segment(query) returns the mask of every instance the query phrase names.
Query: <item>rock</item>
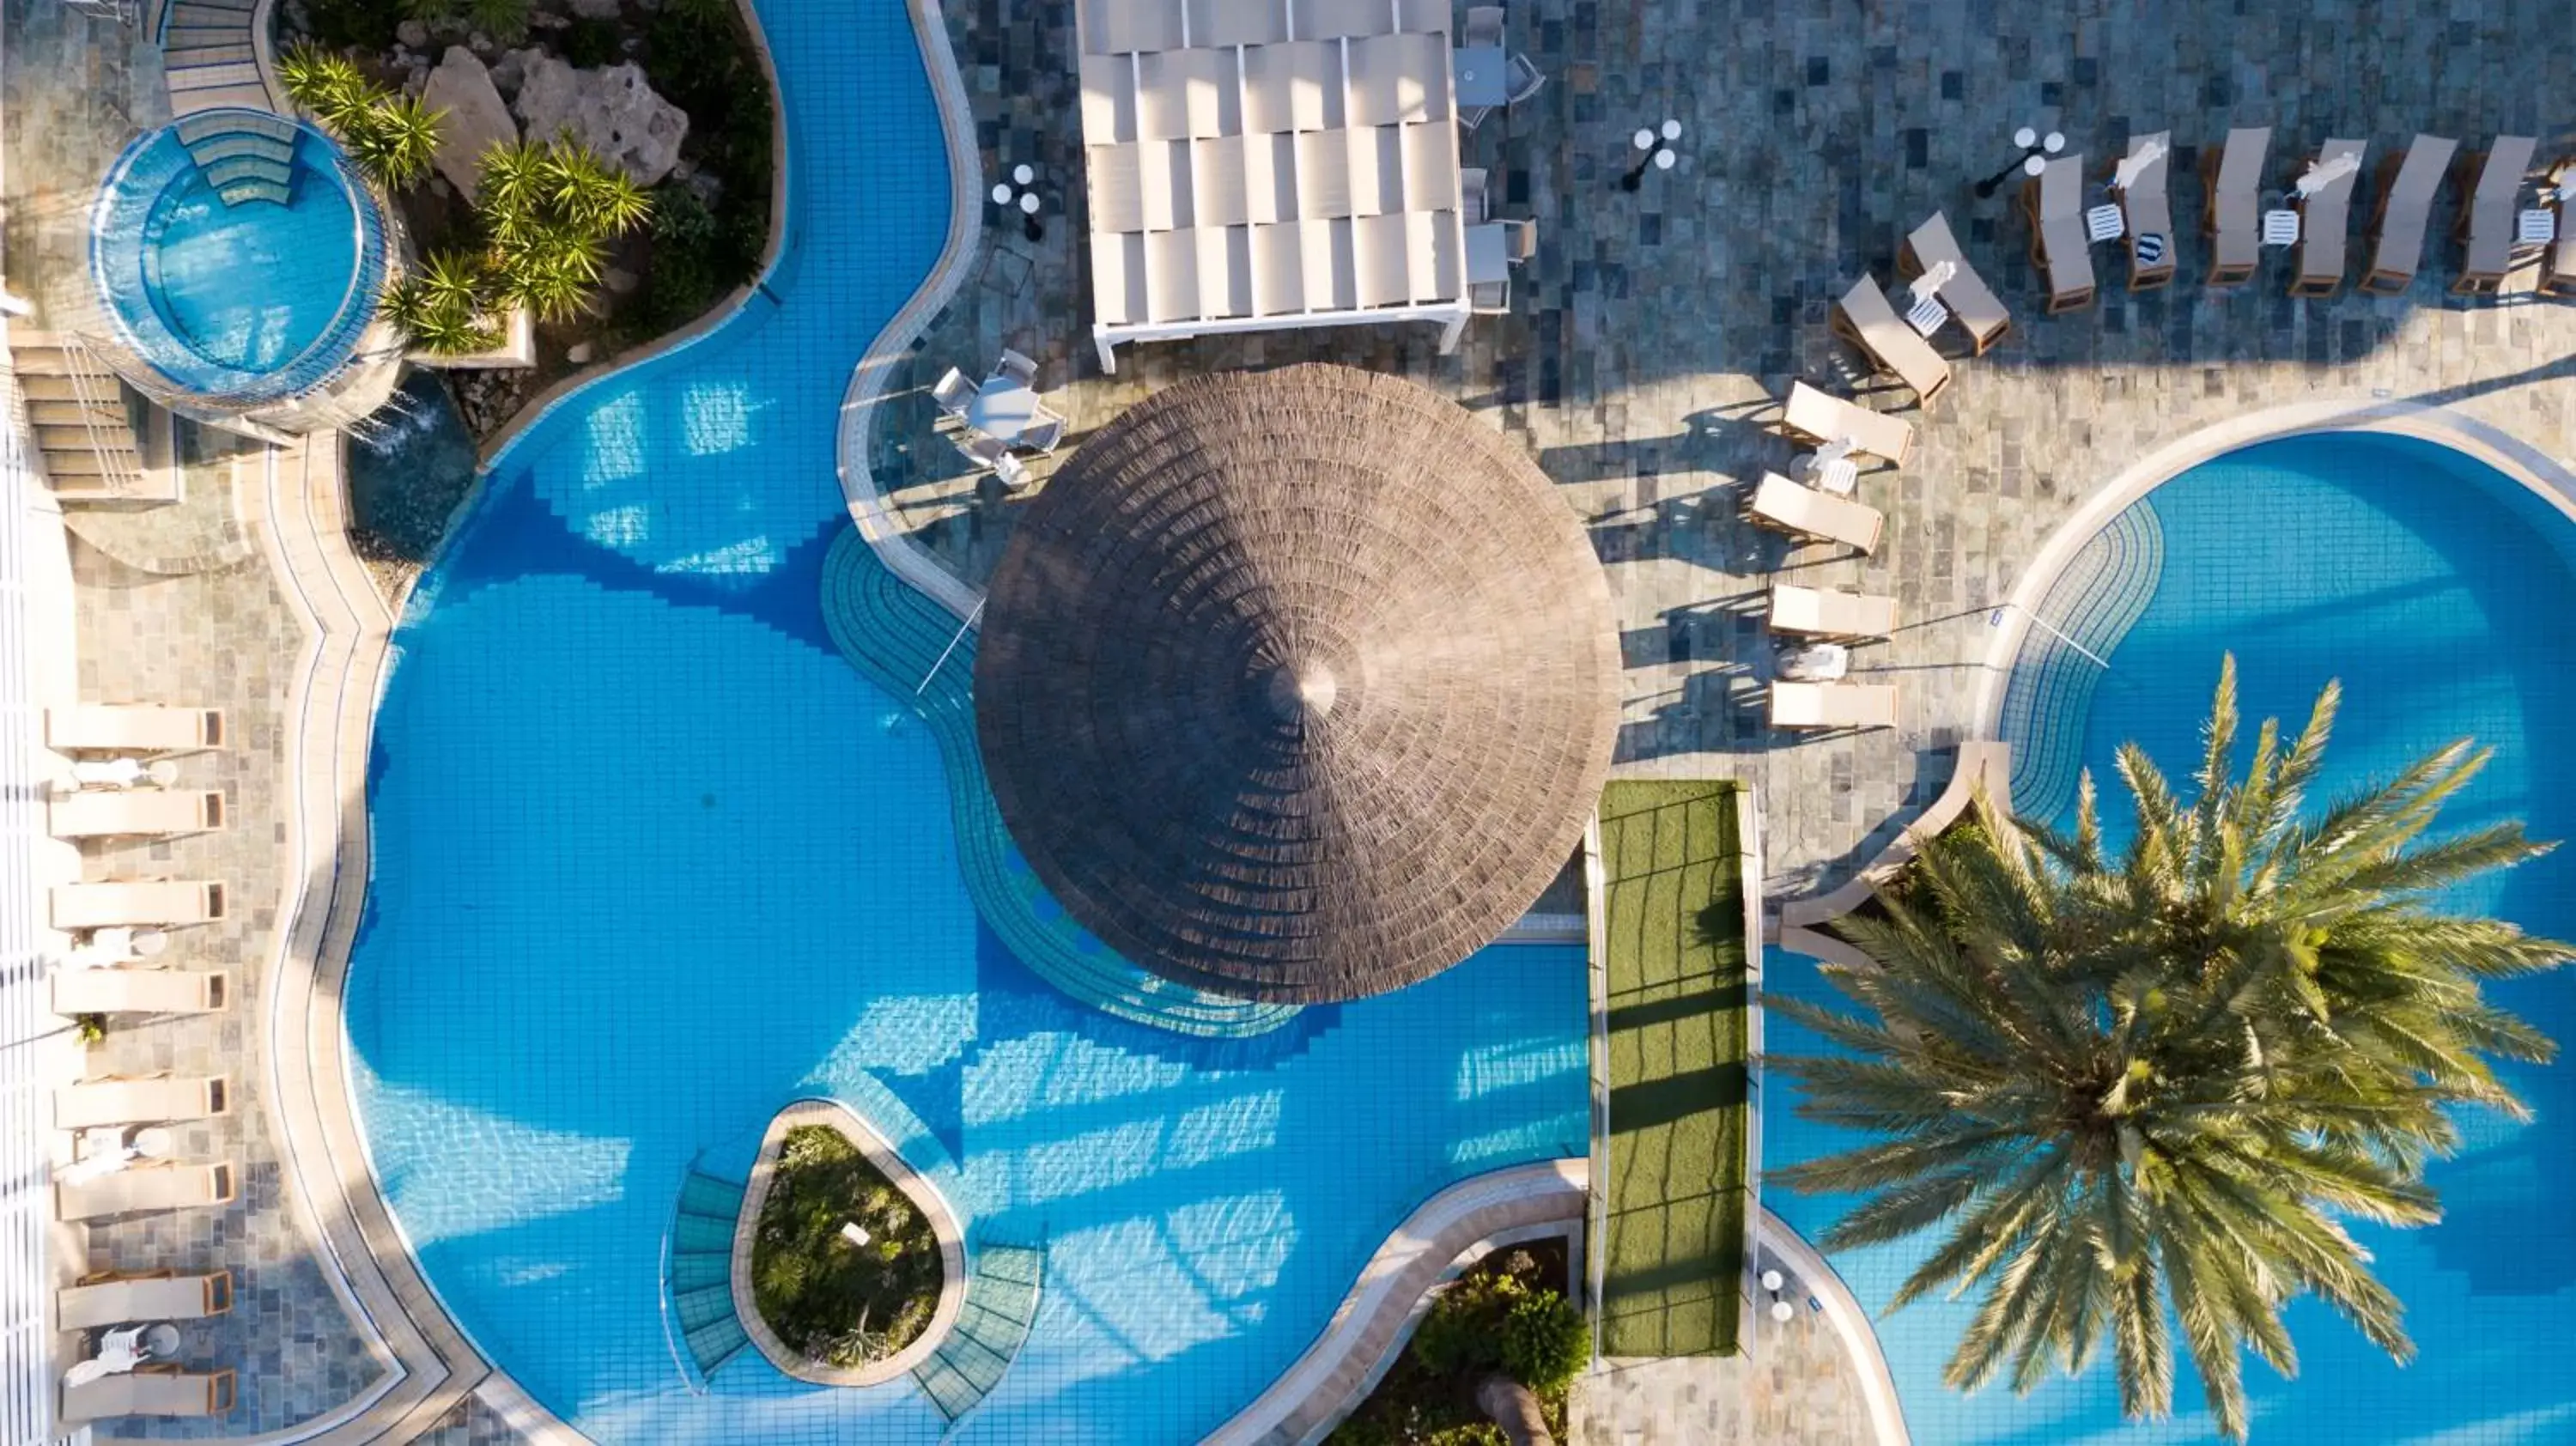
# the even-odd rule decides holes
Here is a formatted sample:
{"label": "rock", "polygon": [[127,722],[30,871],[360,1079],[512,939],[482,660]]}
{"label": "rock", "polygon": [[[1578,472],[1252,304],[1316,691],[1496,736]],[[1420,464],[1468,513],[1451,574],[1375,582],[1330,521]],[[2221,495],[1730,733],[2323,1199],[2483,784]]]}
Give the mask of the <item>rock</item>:
{"label": "rock", "polygon": [[496,42],[491,37],[479,31],[469,33],[466,42],[469,48],[478,55],[491,55],[498,49]]}
{"label": "rock", "polygon": [[433,174],[427,184],[432,195],[441,199],[445,199],[452,195],[454,190],[443,176]]}
{"label": "rock", "polygon": [[304,0],[286,0],[285,11],[290,27],[296,32],[309,33],[312,28],[310,12]]}
{"label": "rock", "polygon": [[711,211],[714,207],[722,190],[720,179],[712,173],[698,172],[685,178],[685,183]]}
{"label": "rock", "polygon": [[622,52],[630,55],[639,53],[643,43],[641,38],[629,36],[620,42]]}
{"label": "rock", "polygon": [[522,83],[527,66],[546,54],[540,47],[531,46],[506,52],[489,67],[490,78],[498,91],[506,99],[515,99]]}
{"label": "rock", "polygon": [[515,141],[519,133],[485,63],[463,47],[450,46],[437,69],[429,75],[424,97],[429,105],[447,110],[435,159],[437,171],[470,200],[478,193],[480,156],[493,145]]}
{"label": "rock", "polygon": [[640,278],[633,273],[617,267],[608,267],[602,274],[601,283],[605,290],[614,295],[624,296],[633,293],[640,284]]}
{"label": "rock", "polygon": [[575,365],[583,365],[589,363],[596,353],[593,344],[587,341],[573,343],[566,351],[566,360]]}
{"label": "rock", "polygon": [[572,22],[569,17],[548,13],[540,12],[530,15],[529,22],[531,28],[552,31],[568,29]]}
{"label": "rock", "polygon": [[574,15],[590,19],[615,19],[620,12],[620,0],[570,0],[570,8]]}
{"label": "rock", "polygon": [[425,48],[428,42],[428,28],[419,20],[407,19],[400,22],[396,28],[397,41],[404,46],[414,48]]}
{"label": "rock", "polygon": [[513,107],[529,136],[550,138],[561,133],[616,164],[639,185],[652,186],[671,172],[688,129],[688,115],[652,90],[641,68],[632,61],[601,69],[577,70],[556,56],[541,55],[529,62]]}
{"label": "rock", "polygon": [[406,72],[403,88],[407,95],[418,96],[425,94],[427,80],[431,68],[424,62],[415,61]]}

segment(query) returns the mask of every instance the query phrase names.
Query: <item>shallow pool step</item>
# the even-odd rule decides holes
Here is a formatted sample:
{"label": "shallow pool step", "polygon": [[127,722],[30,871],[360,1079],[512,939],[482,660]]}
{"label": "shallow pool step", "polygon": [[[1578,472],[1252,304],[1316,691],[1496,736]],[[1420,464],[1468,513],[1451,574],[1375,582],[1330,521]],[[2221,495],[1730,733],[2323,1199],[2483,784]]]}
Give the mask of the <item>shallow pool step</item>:
{"label": "shallow pool step", "polygon": [[165,42],[172,31],[191,28],[200,29],[227,28],[246,36],[251,32],[251,12],[217,0],[179,0],[170,9],[164,31]]}
{"label": "shallow pool step", "polygon": [[1042,1251],[1030,1246],[984,1245],[977,1250],[960,1316],[945,1339],[911,1374],[947,1418],[954,1421],[978,1404],[1000,1381],[1026,1339],[1037,1312],[1043,1261]]}
{"label": "shallow pool step", "polygon": [[174,96],[183,92],[260,86],[261,80],[255,61],[245,60],[189,65],[172,65],[167,72],[169,87]]}
{"label": "shallow pool step", "polygon": [[263,112],[244,111],[231,113],[201,113],[179,118],[173,126],[181,142],[193,149],[200,142],[234,136],[257,136],[291,144],[299,133],[296,124],[285,117]]}
{"label": "shallow pool step", "polygon": [[748,1344],[748,1338],[734,1312],[731,1285],[732,1243],[746,1188],[744,1184],[692,1169],[684,1177],[674,1215],[669,1286],[673,1319],[703,1381]]}

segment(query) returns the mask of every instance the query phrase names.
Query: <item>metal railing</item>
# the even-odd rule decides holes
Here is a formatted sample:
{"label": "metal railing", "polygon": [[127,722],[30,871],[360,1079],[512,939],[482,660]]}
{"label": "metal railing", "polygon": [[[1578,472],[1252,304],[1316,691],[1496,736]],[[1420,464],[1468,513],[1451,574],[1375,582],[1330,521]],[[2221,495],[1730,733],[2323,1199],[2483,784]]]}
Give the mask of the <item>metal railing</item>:
{"label": "metal railing", "polygon": [[[112,437],[101,426],[102,413],[123,412],[123,398],[114,373],[77,334],[66,334],[56,339],[65,363],[65,375],[79,411],[92,454],[99,467],[100,489],[114,496],[137,496],[144,490],[139,453],[130,429]],[[109,394],[101,397],[97,389],[104,382]]]}

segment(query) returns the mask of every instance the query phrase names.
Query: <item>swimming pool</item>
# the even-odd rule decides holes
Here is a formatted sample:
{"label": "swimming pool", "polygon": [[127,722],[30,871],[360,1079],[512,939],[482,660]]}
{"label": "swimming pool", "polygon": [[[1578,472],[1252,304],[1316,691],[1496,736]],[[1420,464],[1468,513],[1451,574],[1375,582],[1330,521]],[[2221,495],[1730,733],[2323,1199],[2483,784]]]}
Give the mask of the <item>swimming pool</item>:
{"label": "swimming pool", "polygon": [[[2413,438],[2369,432],[2295,435],[2221,456],[2154,489],[2091,542],[2037,609],[2110,663],[2106,671],[2043,630],[2033,628],[2005,692],[2003,735],[2016,751],[2014,794],[2069,813],[2077,765],[2109,786],[2113,750],[2134,738],[2174,777],[2189,773],[2222,652],[2236,653],[2243,714],[2301,724],[2319,686],[2340,677],[2345,693],[2320,797],[2329,797],[2464,734],[2496,750],[2490,766],[2443,817],[2448,828],[2520,816],[2538,839],[2576,840],[2576,645],[2564,622],[2576,613],[2576,525],[2520,485],[2458,452]],[[2354,1226],[2405,1305],[2419,1356],[2402,1371],[2312,1300],[2288,1312],[2302,1375],[2284,1383],[2257,1362],[2246,1368],[2255,1443],[2338,1441],[2483,1446],[2576,1440],[2576,1399],[2562,1351],[2576,1318],[2576,1243],[2565,1223],[2576,1189],[2576,1074],[2565,1066],[2506,1069],[2538,1117],[2528,1126],[2472,1115],[2463,1152],[2431,1172],[2447,1211],[2439,1226],[2410,1232]],[[1877,1321],[1915,1440],[1923,1444],[2214,1441],[2186,1360],[2176,1383],[2177,1420],[2160,1427],[2123,1426],[2107,1365],[2018,1399],[1999,1386],[1965,1397],[1942,1387],[1939,1374],[1971,1308],[1931,1299]],[[2456,892],[2449,901],[2564,938],[2576,933],[2576,854],[2566,850]],[[2576,1047],[2576,981],[2562,974],[2495,987],[2494,995],[2568,1047]],[[1840,1133],[1795,1118],[1785,1083],[1764,1104],[1768,1163],[1805,1159],[1842,1147]],[[1834,1263],[1873,1310],[1926,1251],[1919,1241],[1837,1256]],[[1771,1190],[1765,1201],[1813,1239],[1849,1202]],[[1801,998],[1834,999],[1803,958],[1776,957],[1771,986]],[[1778,1053],[1813,1051],[1817,1040],[1774,1016],[1768,1045]]]}
{"label": "swimming pool", "polygon": [[185,391],[249,402],[289,397],[324,381],[349,357],[375,310],[388,265],[385,237],[373,200],[332,141],[308,125],[264,112],[226,107],[193,114],[133,142],[111,170],[92,211],[91,269],[95,289],[120,341],[145,364]]}
{"label": "swimming pool", "polygon": [[374,877],[351,968],[346,1017],[361,1118],[376,1175],[431,1284],[480,1347],[551,1410],[603,1442],[933,1442],[947,1425],[911,1381],[842,1392],[791,1382],[745,1351],[693,1394],[663,1334],[661,1252],[683,1176],[693,1165],[737,1179],[772,1111],[803,1094],[842,1097],[897,1139],[963,1217],[970,1246],[1036,1245],[1046,1261],[1035,1329],[997,1389],[952,1432],[961,1441],[1186,1442],[1246,1405],[1308,1344],[1386,1233],[1426,1196],[1471,1173],[1584,1151],[1588,1136],[1583,955],[1577,947],[1497,947],[1421,986],[1360,1004],[1312,1009],[1253,1039],[1198,1039],[1109,1018],[1044,984],[980,925],[961,880],[945,777],[930,730],[843,659],[818,604],[827,552],[849,525],[833,470],[833,432],[849,367],[938,255],[948,203],[943,145],[903,4],[853,6],[764,6],[792,138],[787,252],[749,308],[700,341],[573,394],[505,451],[401,623],[370,762]]}

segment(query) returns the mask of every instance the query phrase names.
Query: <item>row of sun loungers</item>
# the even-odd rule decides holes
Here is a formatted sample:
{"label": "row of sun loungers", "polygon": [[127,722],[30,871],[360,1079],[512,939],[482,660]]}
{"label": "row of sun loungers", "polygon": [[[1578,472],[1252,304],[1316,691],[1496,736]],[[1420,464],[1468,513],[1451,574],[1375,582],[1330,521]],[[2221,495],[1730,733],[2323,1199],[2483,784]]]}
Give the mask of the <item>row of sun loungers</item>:
{"label": "row of sun loungers", "polygon": [[[2420,270],[2432,209],[2460,151],[2454,139],[2418,134],[2399,163],[2382,164],[2366,290],[2403,291]],[[2339,290],[2349,270],[2351,204],[2368,146],[2362,139],[2326,140],[2287,199],[2297,214],[2297,263],[2290,294],[2321,298]],[[2500,290],[2524,244],[2519,237],[2520,200],[2538,143],[2530,137],[2500,137],[2475,161],[2476,181],[2466,195],[2458,229],[2466,250],[2454,291],[2479,295]],[[2052,159],[2025,187],[2021,203],[2031,228],[2031,255],[2048,288],[2046,308],[2051,314],[2091,304],[2096,290],[2084,187],[2084,157],[2078,153]],[[2250,280],[2260,263],[2267,221],[2262,196],[2270,128],[2237,128],[2202,168],[2209,199],[2204,225],[2211,249],[2209,283],[2223,286]],[[2170,132],[2136,136],[2112,186],[2130,252],[2132,291],[2168,284],[2176,271],[2166,168]],[[2541,290],[2576,294],[2576,241],[2553,194],[2543,199],[2563,215],[2543,255]],[[2151,256],[2141,240],[2156,237]]]}

